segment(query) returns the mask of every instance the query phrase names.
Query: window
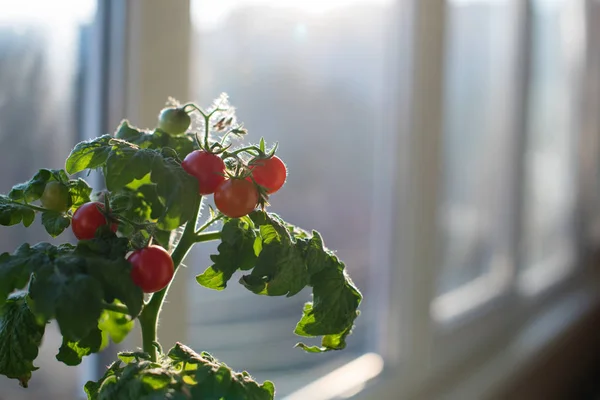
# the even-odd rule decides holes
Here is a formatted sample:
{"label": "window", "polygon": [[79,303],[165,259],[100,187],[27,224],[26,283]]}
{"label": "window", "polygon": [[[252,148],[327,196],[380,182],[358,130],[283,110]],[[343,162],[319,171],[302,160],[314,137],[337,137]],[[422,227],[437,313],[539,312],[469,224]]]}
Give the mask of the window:
{"label": "window", "polygon": [[[0,16],[0,145],[2,149],[0,160],[0,193],[7,193],[15,183],[27,180],[40,168],[63,168],[64,161],[74,143],[79,139],[79,132],[85,63],[91,23],[95,13],[95,0],[60,0],[49,2],[42,0],[24,2],[2,2]],[[55,356],[62,340],[54,324],[47,327],[42,349],[35,363],[41,369],[36,372],[28,390],[21,389],[14,380],[0,379],[0,399],[73,399],[81,391],[80,382],[73,378],[73,369],[56,362]],[[40,228],[24,229],[21,225],[0,230],[0,252],[12,251],[23,242],[34,243],[48,240],[47,234]]]}
{"label": "window", "polygon": [[[387,17],[392,1],[250,1],[192,1],[193,30],[192,63],[193,99],[207,105],[223,91],[227,91],[232,104],[238,108],[238,117],[249,130],[250,138],[256,141],[263,135],[269,144],[279,140],[279,154],[291,169],[286,188],[272,197],[271,211],[279,213],[292,223],[320,231],[331,248],[345,261],[355,282],[363,291],[366,299],[363,307],[369,307],[370,249],[372,220],[386,211],[379,210],[373,213],[373,179],[379,179],[373,168],[375,152],[369,145],[373,137],[381,134],[382,120],[391,110],[384,102],[387,37]],[[303,303],[311,299],[308,292],[289,298],[264,298],[250,295],[244,288],[232,284],[223,292],[215,293],[199,288],[193,280],[188,291],[195,304],[190,310],[188,336],[192,346],[213,352],[231,365],[244,366],[259,379],[276,379],[279,396],[283,396],[375,347],[369,326],[375,313],[363,312],[346,351],[318,358],[293,348],[298,339],[292,333]],[[201,248],[198,252],[193,273],[202,273],[212,248]]]}
{"label": "window", "polygon": [[[439,207],[439,218],[441,241],[441,270],[438,278],[437,295],[465,293],[464,296],[447,295],[440,300],[435,310],[440,318],[447,318],[465,311],[506,290],[512,267],[510,250],[511,226],[510,209],[511,199],[515,194],[510,165],[513,161],[514,123],[515,115],[511,107],[515,94],[515,68],[517,56],[515,34],[518,21],[515,14],[514,1],[457,1],[447,1],[445,40],[444,108],[442,142],[442,179],[443,185]],[[460,287],[468,290],[457,291]]]}
{"label": "window", "polygon": [[578,2],[537,0],[531,2],[532,28],[532,53],[530,73],[527,135],[525,161],[524,222],[522,289],[527,293],[533,293],[558,280],[574,266],[576,240],[575,217],[575,208],[578,189],[577,184],[577,154],[579,125],[583,116],[579,111],[579,81],[581,74],[581,59],[583,27],[582,14],[578,13]]}
{"label": "window", "polygon": [[[443,376],[448,386],[460,384],[459,373],[471,376],[486,370],[491,379],[472,382],[467,393],[457,389],[455,398],[479,398],[503,373],[492,364],[498,346],[519,338],[519,333],[573,288],[581,289],[587,274],[577,263],[581,245],[575,225],[580,192],[580,138],[598,130],[581,131],[582,111],[578,106],[584,51],[583,0],[449,0],[445,1],[383,0],[294,1],[274,0],[186,1],[134,0],[97,3],[110,7],[103,34],[117,56],[96,69],[110,68],[109,103],[110,129],[124,116],[139,126],[152,126],[167,96],[207,104],[225,90],[254,140],[280,141],[280,154],[291,169],[286,189],[272,196],[272,209],[299,226],[318,229],[346,263],[366,299],[347,350],[316,357],[292,348],[298,339],[291,334],[309,292],[290,298],[266,298],[253,295],[234,283],[219,293],[199,287],[192,277],[207,268],[214,247],[200,245],[189,258],[170,296],[159,332],[165,348],[178,338],[199,350],[208,350],[234,368],[246,368],[259,380],[274,379],[279,398],[329,400],[342,393],[332,383],[357,381],[355,371],[371,367],[370,379],[386,368],[372,388],[354,387],[357,400],[408,398],[426,387],[429,399],[441,393],[432,376]],[[66,152],[78,137],[75,105],[84,90],[84,55],[95,2],[68,2],[79,17],[60,21],[42,7],[34,28],[14,15],[36,14],[29,9],[0,15],[0,140],[7,140],[16,125],[29,135],[10,136],[10,144],[36,157],[36,165],[22,164],[8,152],[0,161],[3,189],[30,176],[38,165],[61,167]],[[56,336],[44,343],[33,390],[26,393],[37,399],[43,386],[44,398],[72,398],[80,384],[67,380],[72,371],[53,362]],[[23,240],[35,241],[42,237],[15,228],[2,237],[6,251]],[[518,349],[531,348],[544,338],[531,333]],[[24,394],[2,381],[0,387],[10,398]],[[107,365],[114,353],[97,357],[97,365]],[[476,371],[467,367],[474,353],[478,356]],[[123,348],[139,346],[134,334]],[[17,104],[18,95],[38,103]],[[377,151],[369,145],[374,137],[382,146]],[[517,361],[508,358],[503,368],[516,365]],[[80,377],[94,368],[77,370]],[[600,148],[589,150],[598,159]]]}

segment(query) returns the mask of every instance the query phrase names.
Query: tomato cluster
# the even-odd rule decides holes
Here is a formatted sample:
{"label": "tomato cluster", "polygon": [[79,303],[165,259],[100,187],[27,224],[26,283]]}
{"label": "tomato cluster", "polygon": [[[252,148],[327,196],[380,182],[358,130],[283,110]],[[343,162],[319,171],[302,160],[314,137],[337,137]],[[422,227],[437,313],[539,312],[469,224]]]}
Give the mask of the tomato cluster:
{"label": "tomato cluster", "polygon": [[216,207],[225,215],[232,218],[237,218],[247,215],[255,209],[261,197],[261,189],[266,194],[276,193],[284,185],[287,175],[286,168],[282,160],[275,155],[254,158],[246,167],[248,171],[237,176],[227,176],[227,171],[225,163],[219,155],[203,150],[196,150],[187,156],[182,163],[184,170],[197,179],[199,186],[199,193],[203,195],[213,194]]}
{"label": "tomato cluster", "polygon": [[[274,155],[274,151],[269,154],[265,153],[262,139],[260,148],[254,146],[244,149],[251,159],[246,162],[237,152],[227,152],[228,147],[221,143],[215,143],[209,147],[208,129],[203,142],[197,139],[200,150],[195,150],[188,154],[181,164],[184,170],[198,180],[199,194],[204,195],[214,194],[215,205],[221,213],[231,218],[243,217],[251,212],[259,205],[264,205],[268,195],[276,192],[284,185],[287,175],[286,166],[280,158]],[[173,260],[168,252],[160,246],[150,245],[134,251],[126,258],[132,264],[131,277],[134,283],[147,293],[153,293],[161,290],[169,284],[174,274]],[[71,224],[72,230],[77,240],[89,240],[94,238],[101,227],[108,225],[113,232],[117,231],[118,221],[105,206],[103,202],[95,201],[81,205],[73,214]],[[186,134],[192,122],[185,106],[166,108],[159,114],[158,130],[174,136]],[[71,205],[68,188],[61,183],[52,181],[47,184],[41,198],[42,205],[47,209],[59,212],[66,212]],[[229,169],[224,160],[231,159]],[[210,116],[203,115],[207,124]],[[236,128],[229,132],[242,132]],[[224,119],[218,124],[225,124]]]}
{"label": "tomato cluster", "polygon": [[[174,273],[174,267],[172,259],[169,253],[160,246],[150,245],[151,246],[136,250],[129,255],[127,259],[132,264],[131,277],[134,283],[138,286],[146,293],[153,293],[161,290],[167,286],[173,277]],[[94,238],[98,229],[110,223],[110,228],[113,232],[117,232],[118,224],[111,221],[110,217],[106,215],[104,203],[98,202],[89,202],[79,207],[73,215],[71,224],[72,230],[76,238],[80,240],[88,240]]]}

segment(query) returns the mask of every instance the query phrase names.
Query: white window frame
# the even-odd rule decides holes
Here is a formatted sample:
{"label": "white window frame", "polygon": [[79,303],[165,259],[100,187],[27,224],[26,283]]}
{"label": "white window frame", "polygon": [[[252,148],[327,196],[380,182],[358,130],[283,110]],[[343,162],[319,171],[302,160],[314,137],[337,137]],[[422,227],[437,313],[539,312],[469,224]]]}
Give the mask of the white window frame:
{"label": "white window frame", "polygon": [[[557,305],[564,307],[576,295],[579,313],[596,302],[597,282],[585,268],[576,269],[571,276],[534,297],[524,298],[513,284],[499,296],[493,296],[471,312],[446,310],[446,315],[461,314],[451,322],[437,323],[430,318],[439,266],[438,202],[441,179],[441,157],[430,157],[441,153],[446,6],[443,0],[397,0],[394,22],[389,25],[396,48],[390,49],[389,100],[397,112],[386,123],[395,136],[378,139],[378,174],[384,173],[390,185],[374,188],[378,210],[395,210],[386,218],[377,218],[375,230],[380,235],[373,238],[373,265],[380,269],[377,274],[389,274],[389,286],[381,288],[381,279],[377,280],[365,313],[373,313],[386,324],[373,327],[371,334],[381,343],[379,347],[291,395],[288,399],[325,400],[353,392],[357,400],[413,397],[417,394],[459,393],[472,395],[464,398],[478,398],[510,375],[511,370],[532,353],[514,351],[498,356],[497,347],[520,340],[532,318]],[[112,79],[108,88],[118,103],[109,103],[107,110],[110,127],[126,116],[138,126],[152,126],[156,119],[156,112],[170,95],[186,102],[190,94],[190,41],[192,32],[189,0],[131,0],[127,2],[108,0],[117,10],[115,17],[123,32],[113,31],[111,42],[119,43],[119,36],[125,39],[110,68]],[[187,289],[188,272],[184,267],[171,291],[163,314],[159,336],[166,346],[186,339]],[[586,134],[579,145],[589,154],[582,169],[579,187],[584,189],[599,167],[598,119],[590,118],[584,122]],[[517,87],[526,94],[528,38],[528,2],[518,2],[518,44]],[[600,221],[598,195],[581,190],[580,219]],[[523,131],[525,118],[525,95],[514,106],[516,130]],[[475,355],[488,361],[487,367],[473,371],[467,361]],[[511,245],[517,258],[509,261],[514,276],[519,261],[519,245],[517,239]],[[432,383],[432,375],[447,373],[445,385]],[[521,154],[512,163],[516,176],[523,170]],[[125,347],[140,346],[135,333]],[[516,135],[514,149],[522,149],[522,136]],[[598,105],[597,91],[586,95]],[[509,206],[520,211],[520,199]],[[517,238],[520,227],[514,226],[512,230]],[[569,321],[555,328],[556,335]],[[578,314],[567,307],[570,317]],[[466,366],[460,369],[454,368],[460,362]],[[588,74],[596,71],[588,64]],[[518,194],[522,183],[517,178]],[[598,242],[580,242],[596,246]]]}

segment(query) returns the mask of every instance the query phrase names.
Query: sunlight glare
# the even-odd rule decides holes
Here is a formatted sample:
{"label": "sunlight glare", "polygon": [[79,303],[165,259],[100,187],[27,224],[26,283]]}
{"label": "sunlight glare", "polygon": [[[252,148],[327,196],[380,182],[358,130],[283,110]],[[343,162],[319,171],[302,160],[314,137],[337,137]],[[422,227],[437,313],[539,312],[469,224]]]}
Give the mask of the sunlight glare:
{"label": "sunlight glare", "polygon": [[336,9],[342,8],[358,4],[387,4],[393,2],[393,0],[217,0],[192,0],[191,5],[191,11],[193,24],[200,29],[213,29],[221,23],[233,12],[243,7],[261,6],[265,6],[273,8],[285,8],[318,15],[322,15]]}
{"label": "sunlight glare", "polygon": [[29,0],[25,1],[5,0],[0,0],[0,25],[19,25],[26,24],[47,25],[51,24],[55,26],[59,23],[71,24],[76,23],[85,23],[90,22],[95,13],[96,1],[92,0]]}

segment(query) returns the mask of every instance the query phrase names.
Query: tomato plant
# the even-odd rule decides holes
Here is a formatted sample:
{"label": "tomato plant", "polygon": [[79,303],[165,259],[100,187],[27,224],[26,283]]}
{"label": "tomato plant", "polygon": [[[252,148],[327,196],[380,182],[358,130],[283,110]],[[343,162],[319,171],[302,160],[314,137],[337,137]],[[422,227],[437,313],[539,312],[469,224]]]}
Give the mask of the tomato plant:
{"label": "tomato plant", "polygon": [[[140,130],[123,121],[114,133],[77,144],[66,160],[64,170],[41,169],[28,181],[15,185],[7,195],[0,195],[0,226],[31,225],[38,216],[49,235],[56,238],[70,226],[77,240],[73,243],[24,243],[11,253],[0,254],[0,374],[16,379],[26,388],[36,368],[34,364],[48,323],[55,320],[63,339],[55,358],[66,365],[79,365],[84,357],[103,350],[109,342],[120,343],[138,323],[143,349],[135,352],[121,352],[100,378],[84,385],[89,399],[208,399],[223,400],[238,399],[271,400],[276,394],[272,382],[257,383],[247,372],[237,373],[207,353],[199,353],[180,343],[164,353],[156,338],[160,314],[170,283],[193,245],[211,241],[220,242],[204,272],[195,277],[198,284],[206,289],[223,290],[234,278],[251,293],[264,296],[296,296],[306,287],[312,288],[312,301],[305,304],[293,332],[304,338],[321,337],[320,343],[296,345],[310,354],[344,349],[357,317],[362,295],[350,278],[342,261],[326,247],[318,231],[307,232],[284,221],[280,216],[267,211],[269,194],[279,191],[288,174],[283,163],[275,154],[277,145],[267,151],[263,138],[258,145],[243,145],[231,139],[247,135],[224,94],[207,111],[191,103],[162,110],[156,130]],[[105,187],[93,189],[78,174],[95,170],[103,173]],[[213,191],[216,209],[201,215],[204,201]],[[191,115],[203,123],[198,126],[190,125]]]}
{"label": "tomato plant", "polygon": [[182,166],[185,171],[196,178],[198,182],[199,192],[202,195],[210,194],[214,193],[216,189],[225,179],[226,166],[223,160],[218,155],[204,151],[196,150],[186,156],[182,163]]}
{"label": "tomato plant", "polygon": [[174,274],[174,268],[173,261],[169,253],[163,247],[152,245],[145,248],[135,250],[127,259],[132,264],[131,275],[132,281],[146,293],[153,293],[163,289],[169,284]]}
{"label": "tomato plant", "polygon": [[278,191],[285,183],[287,175],[287,170],[285,165],[281,159],[277,156],[273,156],[268,158],[258,158],[252,161],[249,167],[252,173],[252,176],[256,183],[266,188],[268,194],[272,194]]}

